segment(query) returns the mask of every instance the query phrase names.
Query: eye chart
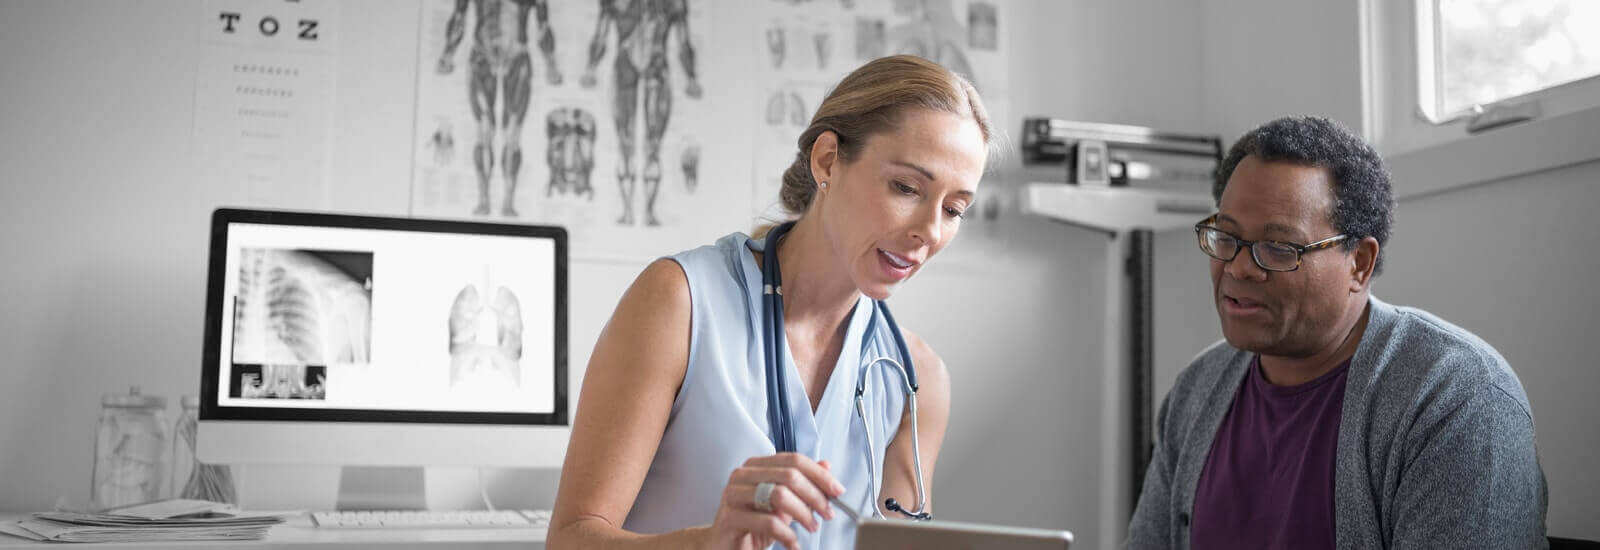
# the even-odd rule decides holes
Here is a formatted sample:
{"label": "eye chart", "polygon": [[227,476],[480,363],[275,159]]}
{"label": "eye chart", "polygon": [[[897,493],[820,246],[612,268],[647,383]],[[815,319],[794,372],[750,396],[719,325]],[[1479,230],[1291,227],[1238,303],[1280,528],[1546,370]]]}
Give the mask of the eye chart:
{"label": "eye chart", "polygon": [[232,191],[250,205],[307,207],[325,205],[326,158],[331,131],[338,33],[338,4],[328,0],[203,0],[197,26],[199,47],[196,89],[194,143],[197,177]]}

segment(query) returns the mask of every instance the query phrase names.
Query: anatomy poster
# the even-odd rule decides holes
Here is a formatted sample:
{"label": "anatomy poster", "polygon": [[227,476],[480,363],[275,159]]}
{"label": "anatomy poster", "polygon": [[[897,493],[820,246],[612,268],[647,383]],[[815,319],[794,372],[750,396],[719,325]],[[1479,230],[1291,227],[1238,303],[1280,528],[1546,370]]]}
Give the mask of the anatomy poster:
{"label": "anatomy poster", "polygon": [[565,226],[572,234],[573,257],[637,259],[706,244],[725,234],[783,218],[776,195],[782,172],[796,157],[796,139],[830,89],[851,70],[874,58],[897,53],[921,54],[968,76],[987,96],[1000,98],[1008,86],[1003,43],[1005,16],[996,0],[425,0],[419,26],[418,93],[413,144],[411,207],[412,215]]}
{"label": "anatomy poster", "polygon": [[750,188],[740,178],[704,168],[731,162],[702,140],[726,126],[709,103],[722,94],[706,76],[707,35],[714,23],[706,2],[698,0],[573,1],[427,0],[421,18],[411,211],[414,215],[562,225],[571,232],[575,257],[635,257],[693,245],[748,225],[747,212],[718,207],[731,201],[746,205]]}
{"label": "anatomy poster", "polygon": [[[997,0],[765,0],[754,4],[761,7],[747,39],[756,43],[761,59],[755,63],[760,100],[749,115],[757,143],[753,155],[751,180],[755,211],[761,219],[774,220],[784,216],[777,198],[783,171],[795,160],[797,136],[805,129],[820,102],[837,82],[860,65],[885,55],[910,54],[930,59],[968,78],[986,99],[994,123],[1004,120],[1001,101],[1009,87],[1008,63],[1003,50],[1003,20]],[[968,226],[998,219],[1004,194],[995,181],[981,187],[978,208],[967,217]]]}

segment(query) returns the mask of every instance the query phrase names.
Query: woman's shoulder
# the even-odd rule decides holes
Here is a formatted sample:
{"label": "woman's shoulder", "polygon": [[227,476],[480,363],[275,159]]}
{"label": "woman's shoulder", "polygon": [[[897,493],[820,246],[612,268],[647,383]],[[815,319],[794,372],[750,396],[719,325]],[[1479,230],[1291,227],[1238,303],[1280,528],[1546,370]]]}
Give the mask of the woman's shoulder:
{"label": "woman's shoulder", "polygon": [[720,238],[712,243],[655,259],[636,278],[628,294],[638,293],[638,301],[655,302],[659,305],[679,305],[688,308],[689,298],[697,282],[708,276],[722,276],[722,271],[731,270],[735,274],[739,273],[740,261],[739,254],[745,254],[750,237],[742,233],[735,232]]}
{"label": "woman's shoulder", "polygon": [[711,243],[679,252],[666,257],[674,260],[686,267],[711,262],[724,262],[730,259],[736,259],[737,253],[749,254],[749,244],[753,240],[747,234],[735,232],[724,236]]}
{"label": "woman's shoulder", "polygon": [[624,305],[638,305],[650,310],[663,309],[669,312],[680,311],[687,312],[690,305],[690,288],[685,269],[680,263],[668,258],[660,258],[648,265],[637,277],[623,298]]}
{"label": "woman's shoulder", "polygon": [[912,330],[902,327],[901,331],[916,370],[919,386],[939,388],[943,392],[947,392],[949,384],[949,373],[946,364],[929,343]]}
{"label": "woman's shoulder", "polygon": [[713,243],[677,253],[662,259],[677,264],[683,280],[692,295],[703,295],[709,292],[724,292],[734,289],[743,289],[749,276],[746,263],[751,255],[749,244],[752,239],[741,233],[733,233],[719,239]]}

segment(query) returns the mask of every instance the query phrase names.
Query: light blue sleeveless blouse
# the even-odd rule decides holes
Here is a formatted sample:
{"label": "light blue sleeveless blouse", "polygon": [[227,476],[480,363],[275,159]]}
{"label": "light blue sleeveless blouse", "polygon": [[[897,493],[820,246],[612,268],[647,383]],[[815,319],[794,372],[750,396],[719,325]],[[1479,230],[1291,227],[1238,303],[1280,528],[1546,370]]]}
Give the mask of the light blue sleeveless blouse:
{"label": "light blue sleeveless blouse", "polygon": [[[687,370],[654,459],[623,527],[629,531],[652,534],[712,523],[730,473],[750,458],[774,454],[767,414],[761,270],[750,252],[764,250],[764,242],[736,232],[709,245],[672,256],[687,276],[692,306],[691,339]],[[880,363],[869,371],[865,405],[874,440],[871,455],[880,478],[869,479],[866,435],[854,408],[854,392],[861,365],[884,355],[905,363],[881,314],[874,322],[874,302],[862,295],[851,314],[844,346],[814,415],[792,358],[786,354],[784,365],[798,451],[816,460],[829,460],[832,473],[847,488],[842,500],[859,510],[870,510],[868,483],[881,488],[884,451],[900,425],[904,402],[899,375],[889,363]],[[855,525],[837,510],[832,521],[823,521],[816,535],[794,524],[804,548],[848,548],[854,545]]]}

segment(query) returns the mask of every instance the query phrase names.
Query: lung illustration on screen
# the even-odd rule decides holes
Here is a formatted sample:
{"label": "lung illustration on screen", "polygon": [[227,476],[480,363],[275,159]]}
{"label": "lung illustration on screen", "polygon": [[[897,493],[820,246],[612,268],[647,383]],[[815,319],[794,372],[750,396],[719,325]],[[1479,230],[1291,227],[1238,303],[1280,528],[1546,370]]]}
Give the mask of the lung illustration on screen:
{"label": "lung illustration on screen", "polygon": [[450,379],[452,387],[482,384],[490,385],[503,384],[513,388],[520,387],[523,334],[523,322],[520,301],[514,292],[504,286],[494,287],[489,266],[484,266],[482,282],[465,284],[456,295],[449,312],[449,351],[451,359]]}
{"label": "lung illustration on screen", "polygon": [[370,361],[372,316],[371,307],[373,254],[369,252],[260,248],[242,248],[239,255],[238,288],[234,308],[232,360],[235,364],[321,366],[333,364],[366,364]]}

